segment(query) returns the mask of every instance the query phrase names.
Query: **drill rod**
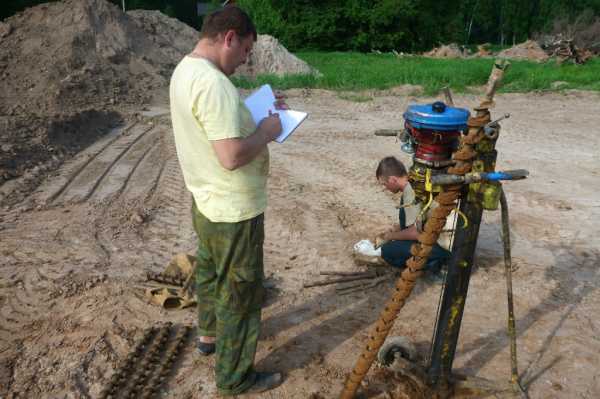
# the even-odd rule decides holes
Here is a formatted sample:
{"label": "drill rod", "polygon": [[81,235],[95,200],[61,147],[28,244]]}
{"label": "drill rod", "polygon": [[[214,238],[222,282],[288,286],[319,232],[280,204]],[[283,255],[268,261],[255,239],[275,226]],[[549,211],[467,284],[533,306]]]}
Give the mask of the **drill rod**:
{"label": "drill rod", "polygon": [[501,210],[502,232],[505,270],[507,290],[508,314],[508,333],[510,341],[511,363],[511,382],[515,391],[520,392],[526,399],[527,395],[519,381],[517,357],[516,328],[514,313],[512,282],[512,263],[511,256],[510,233],[509,217],[507,200],[503,189],[502,188],[500,198]]}

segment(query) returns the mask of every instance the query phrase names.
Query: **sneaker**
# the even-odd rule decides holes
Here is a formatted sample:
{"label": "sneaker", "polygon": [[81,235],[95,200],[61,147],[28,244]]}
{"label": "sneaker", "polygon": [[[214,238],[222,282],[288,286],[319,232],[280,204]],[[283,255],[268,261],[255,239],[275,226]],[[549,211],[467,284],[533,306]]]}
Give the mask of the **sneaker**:
{"label": "sneaker", "polygon": [[388,265],[382,257],[378,256],[370,256],[355,252],[354,254],[353,252],[353,257],[356,264],[360,265],[373,266],[388,266]]}
{"label": "sneaker", "polygon": [[256,378],[254,384],[247,389],[243,394],[260,393],[278,387],[283,382],[283,378],[281,373],[277,372],[256,372]]}
{"label": "sneaker", "polygon": [[197,345],[197,349],[200,354],[204,356],[208,356],[214,353],[216,349],[216,344],[214,343],[205,343],[198,340]]}

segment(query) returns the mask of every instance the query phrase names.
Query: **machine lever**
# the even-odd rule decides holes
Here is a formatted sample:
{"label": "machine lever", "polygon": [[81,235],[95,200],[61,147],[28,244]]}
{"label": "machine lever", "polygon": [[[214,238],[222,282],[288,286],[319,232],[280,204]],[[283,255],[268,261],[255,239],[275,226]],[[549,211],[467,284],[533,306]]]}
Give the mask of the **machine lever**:
{"label": "machine lever", "polygon": [[481,181],[519,180],[526,178],[529,174],[528,170],[519,169],[515,170],[492,172],[475,172],[464,175],[442,174],[435,175],[431,177],[431,184],[436,185],[468,184]]}

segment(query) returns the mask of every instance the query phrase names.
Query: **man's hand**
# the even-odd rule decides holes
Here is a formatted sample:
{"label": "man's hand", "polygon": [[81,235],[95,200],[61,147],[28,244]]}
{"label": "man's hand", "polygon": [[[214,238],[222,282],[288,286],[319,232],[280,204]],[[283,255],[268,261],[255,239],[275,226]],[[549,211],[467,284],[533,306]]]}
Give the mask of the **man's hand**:
{"label": "man's hand", "polygon": [[400,231],[400,225],[397,223],[393,224],[386,232],[393,232]]}
{"label": "man's hand", "polygon": [[267,142],[271,142],[281,134],[282,128],[280,119],[278,113],[273,113],[269,110],[269,116],[261,120],[258,125],[257,129],[267,140]]}
{"label": "man's hand", "polygon": [[395,232],[400,231],[400,225],[398,224],[393,224],[391,227],[385,230],[381,231],[373,236],[372,242],[375,243],[378,241],[389,241],[391,238],[391,233]]}
{"label": "man's hand", "polygon": [[415,225],[412,225],[400,231],[399,225],[395,224],[394,226],[386,231],[376,235],[372,241],[375,245],[377,247],[388,241],[399,240],[405,240],[414,241],[418,239],[418,232]]}
{"label": "man's hand", "polygon": [[385,238],[385,235],[388,233],[382,233],[382,234],[375,236],[374,241],[373,239],[374,246],[376,249],[379,248],[389,240]]}
{"label": "man's hand", "polygon": [[388,241],[393,240],[396,232],[391,230],[381,234],[376,237],[377,238],[383,241]]}
{"label": "man's hand", "polygon": [[376,249],[382,246],[385,242],[389,241],[388,237],[387,239],[388,232],[387,231],[385,232],[381,232],[372,236],[370,239]]}

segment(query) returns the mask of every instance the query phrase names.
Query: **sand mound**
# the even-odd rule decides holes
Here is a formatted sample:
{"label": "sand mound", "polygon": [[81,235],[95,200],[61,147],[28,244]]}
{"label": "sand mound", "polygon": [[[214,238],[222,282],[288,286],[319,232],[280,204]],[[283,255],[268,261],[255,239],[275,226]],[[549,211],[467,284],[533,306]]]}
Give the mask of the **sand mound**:
{"label": "sand mound", "polygon": [[498,55],[498,57],[503,58],[519,60],[526,60],[540,62],[548,61],[549,57],[548,55],[537,42],[532,40],[528,40],[511,48],[501,51]]}
{"label": "sand mound", "polygon": [[[145,32],[116,6],[104,0],[69,0],[35,6],[5,20],[0,45],[0,76],[3,82],[0,94],[0,170],[0,184],[7,180],[23,175],[24,171],[37,166],[44,169],[50,161],[53,165],[90,142],[120,120],[116,112],[128,107],[136,107],[150,100],[153,88],[165,88],[174,64],[170,56],[153,43]],[[83,121],[97,121],[87,130]],[[74,137],[85,134],[90,137]],[[52,126],[62,126],[58,130]]]}
{"label": "sand mound", "polygon": [[273,74],[281,76],[288,74],[319,74],[316,70],[292,54],[273,37],[268,35],[258,35],[257,41],[254,46],[252,53],[247,63],[238,68],[236,75],[241,75],[253,77],[260,74]]}
{"label": "sand mound", "polygon": [[104,0],[68,0],[61,2],[44,4],[27,10],[7,20],[12,29],[0,45],[0,59],[2,63],[2,75],[7,83],[0,95],[0,110],[11,115],[20,111],[39,114],[58,113],[92,107],[99,108],[116,104],[138,104],[147,99],[148,89],[165,83],[174,64],[170,57],[150,39],[136,23],[116,6]]}
{"label": "sand mound", "polygon": [[182,57],[192,51],[198,40],[200,33],[188,25],[174,18],[172,18],[156,10],[133,10],[127,12],[137,26],[141,29],[145,31],[149,39],[165,53],[170,58],[173,63],[178,63]]}
{"label": "sand mound", "polygon": [[[167,16],[158,11],[142,10],[134,10],[127,13],[141,29],[146,32],[151,40],[172,58],[173,62],[177,62],[194,48],[199,36],[199,32],[178,20]],[[267,35],[258,35],[257,41],[254,46],[251,56],[246,64],[238,68],[236,75],[254,77],[260,74],[273,74],[281,76],[288,74],[308,74],[319,73],[306,63],[292,54],[274,37]]]}
{"label": "sand mound", "polygon": [[423,54],[423,55],[427,57],[438,58],[462,58],[466,56],[456,43],[452,43],[447,45],[443,45],[437,48],[435,48]]}

